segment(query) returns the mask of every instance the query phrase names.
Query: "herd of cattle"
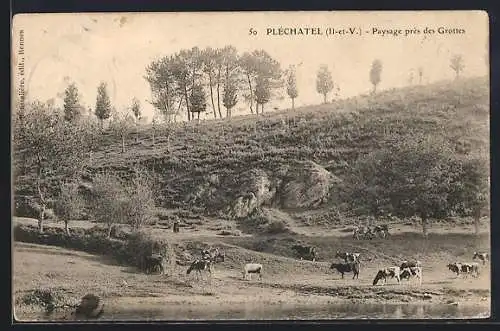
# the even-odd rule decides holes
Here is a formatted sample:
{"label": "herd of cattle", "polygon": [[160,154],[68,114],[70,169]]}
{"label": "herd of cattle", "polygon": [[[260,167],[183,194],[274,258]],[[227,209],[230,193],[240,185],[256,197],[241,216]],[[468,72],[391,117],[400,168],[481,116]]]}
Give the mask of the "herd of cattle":
{"label": "herd of cattle", "polygon": [[386,224],[380,224],[382,225],[377,225],[372,228],[373,227],[367,226],[360,226],[356,227],[353,231],[353,239],[359,240],[362,239],[366,239],[370,240],[378,237],[379,238],[386,238],[390,235],[389,232],[389,226]]}
{"label": "herd of cattle", "polygon": [[[373,285],[377,285],[379,281],[384,280],[384,284],[390,279],[395,279],[399,284],[401,280],[415,279],[422,285],[422,266],[421,262],[417,260],[412,261],[402,261],[398,266],[391,266],[378,270],[373,281]],[[217,263],[225,261],[225,252],[217,248],[203,249],[200,256],[202,257],[191,262],[187,270],[186,274],[196,271],[199,276],[202,271],[208,271],[211,276],[212,272],[212,266]],[[335,270],[341,274],[342,280],[345,273],[353,273],[353,279],[359,278],[360,268],[362,261],[360,253],[346,252],[337,251],[335,257],[343,261],[341,262],[333,262],[330,266],[330,270]],[[465,263],[448,263],[447,268],[458,276],[462,274],[466,276],[470,274],[476,278],[479,274],[479,263],[475,262]],[[163,258],[158,255],[150,255],[145,260],[145,269],[148,274],[155,271],[163,273],[164,269],[163,264]],[[243,266],[242,275],[245,280],[250,279],[252,274],[258,274],[260,279],[262,279],[263,265],[258,263],[248,263]],[[309,246],[295,245],[291,247],[298,252],[301,259],[305,256],[314,262],[316,258],[316,248]],[[474,252],[472,259],[482,261],[483,266],[489,259],[489,253]]]}

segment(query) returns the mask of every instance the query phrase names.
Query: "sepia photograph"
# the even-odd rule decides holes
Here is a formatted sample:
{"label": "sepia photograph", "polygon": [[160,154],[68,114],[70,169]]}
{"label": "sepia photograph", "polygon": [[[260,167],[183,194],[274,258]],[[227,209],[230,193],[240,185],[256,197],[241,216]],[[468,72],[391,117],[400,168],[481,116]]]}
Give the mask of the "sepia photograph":
{"label": "sepia photograph", "polygon": [[16,14],[12,19],[11,57],[12,294],[13,319],[20,322],[157,321],[404,319],[483,319],[491,316],[490,207],[490,80],[488,13],[481,11],[258,11],[252,12],[157,12]]}

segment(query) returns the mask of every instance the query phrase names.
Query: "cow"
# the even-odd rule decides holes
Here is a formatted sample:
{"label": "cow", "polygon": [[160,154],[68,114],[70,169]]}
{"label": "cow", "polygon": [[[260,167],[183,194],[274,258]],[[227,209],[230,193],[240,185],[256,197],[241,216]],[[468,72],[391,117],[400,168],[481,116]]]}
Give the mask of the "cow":
{"label": "cow", "polygon": [[483,265],[487,262],[485,261],[489,261],[489,254],[484,252],[482,253],[478,252],[474,252],[473,259],[474,260],[478,259],[481,260]]}
{"label": "cow", "polygon": [[359,278],[359,274],[360,266],[359,262],[351,262],[347,263],[332,263],[330,267],[330,269],[336,269],[340,274],[341,272],[342,279],[344,278],[344,274],[349,272],[353,272],[353,279],[358,278]]}
{"label": "cow", "polygon": [[356,227],[353,231],[353,239],[359,240],[362,239],[373,239],[374,235],[370,227],[366,226],[364,227]]}
{"label": "cow", "polygon": [[461,273],[462,273],[467,277],[468,274],[470,274],[474,277],[478,277],[479,273],[479,264],[474,262],[472,263],[460,263],[461,267]]}
{"label": "cow", "polygon": [[400,268],[402,270],[408,268],[418,267],[421,268],[422,266],[420,261],[418,260],[412,260],[408,261],[406,260],[401,263]]}
{"label": "cow", "polygon": [[249,278],[251,279],[251,274],[258,274],[259,276],[259,280],[263,279],[262,278],[262,272],[263,268],[262,264],[252,263],[247,263],[249,264],[245,264],[243,270],[242,275],[243,273],[243,279],[246,280]]}
{"label": "cow", "polygon": [[209,272],[209,273],[211,277],[212,272],[211,267],[211,261],[207,260],[196,260],[192,262],[190,266],[187,270],[186,274],[188,275],[194,270],[198,272],[197,275],[201,275],[201,271],[206,270]]}
{"label": "cow", "polygon": [[312,261],[315,262],[317,255],[316,248],[312,246],[294,245],[293,244],[292,249],[295,250],[298,256],[302,261],[304,258]]}
{"label": "cow", "polygon": [[152,255],[145,256],[144,259],[144,266],[145,272],[149,274],[155,272],[160,272],[162,275],[164,272],[164,257],[159,254],[150,254]]}
{"label": "cow", "polygon": [[344,260],[346,263],[350,262],[354,262],[359,261],[360,253],[343,252],[337,251],[335,257],[337,257]]}
{"label": "cow", "polygon": [[374,227],[373,231],[374,235],[380,236],[381,238],[385,238],[389,236],[389,228],[387,224],[381,224],[383,225],[378,225]]}
{"label": "cow", "polygon": [[392,278],[396,278],[397,282],[400,283],[400,275],[401,271],[399,266],[391,266],[391,267],[380,269],[376,275],[373,282],[373,286],[377,284],[379,280],[384,279],[384,283],[385,285],[389,276],[392,280]]}
{"label": "cow", "polygon": [[225,252],[216,248],[214,249],[208,249],[202,250],[202,260],[209,261],[213,263],[222,262],[224,262],[225,258]]}
{"label": "cow", "polygon": [[422,285],[422,269],[423,268],[419,267],[414,266],[416,267],[410,267],[400,268],[401,271],[400,276],[400,280],[405,279],[409,280],[409,279],[413,277],[418,279],[419,280],[419,284]]}
{"label": "cow", "polygon": [[447,265],[448,269],[454,273],[456,273],[457,276],[459,276],[462,269],[462,265],[459,263],[451,263]]}

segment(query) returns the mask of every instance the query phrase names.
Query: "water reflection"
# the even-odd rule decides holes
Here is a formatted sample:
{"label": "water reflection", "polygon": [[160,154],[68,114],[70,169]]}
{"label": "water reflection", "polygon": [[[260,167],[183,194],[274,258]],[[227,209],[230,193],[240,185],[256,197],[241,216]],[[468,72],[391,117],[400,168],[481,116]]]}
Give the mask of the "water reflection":
{"label": "water reflection", "polygon": [[[479,306],[466,306],[462,307],[451,305],[393,304],[342,304],[295,306],[285,304],[268,306],[262,305],[233,305],[227,308],[210,306],[172,306],[150,307],[142,309],[127,310],[122,307],[108,307],[100,320],[126,320],[130,321],[173,320],[282,320],[339,319],[446,319],[487,318],[489,314],[489,307]],[[62,320],[54,315],[49,318],[39,315],[33,316],[29,320]]]}
{"label": "water reflection", "polygon": [[449,305],[383,304],[333,304],[321,306],[293,306],[287,305],[267,306],[243,305],[220,310],[195,307],[183,308],[175,307],[145,311],[120,311],[112,312],[104,318],[109,319],[128,320],[132,319],[179,320],[214,320],[226,319],[263,320],[300,319],[304,320],[311,319],[401,319],[456,318],[476,318],[487,317],[489,313],[489,307],[468,306],[464,307]]}

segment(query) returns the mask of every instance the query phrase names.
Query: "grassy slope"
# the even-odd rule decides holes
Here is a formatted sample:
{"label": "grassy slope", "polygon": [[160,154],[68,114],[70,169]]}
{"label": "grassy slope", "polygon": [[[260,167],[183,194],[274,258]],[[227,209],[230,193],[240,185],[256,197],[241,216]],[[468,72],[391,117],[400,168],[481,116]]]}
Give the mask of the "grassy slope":
{"label": "grassy slope", "polygon": [[453,83],[443,83],[385,91],[374,97],[362,96],[327,105],[303,107],[294,111],[290,110],[266,114],[262,117],[244,116],[227,121],[207,121],[200,124],[179,124],[168,143],[163,132],[157,132],[156,145],[152,146],[152,127],[142,127],[139,143],[133,143],[131,137],[125,153],[120,154],[120,141],[108,134],[94,160],[94,166],[124,170],[134,162],[145,164],[160,176],[161,189],[160,200],[164,207],[199,207],[204,208],[204,200],[188,206],[184,202],[188,194],[200,183],[204,182],[208,174],[217,174],[226,181],[221,185],[234,185],[234,179],[240,171],[256,168],[272,170],[297,160],[311,160],[321,165],[339,177],[345,175],[351,163],[361,154],[375,149],[401,137],[418,133],[433,135],[444,135],[457,146],[457,150],[468,150],[481,153],[488,153],[489,127],[489,106],[488,85],[486,79],[476,78]]}

